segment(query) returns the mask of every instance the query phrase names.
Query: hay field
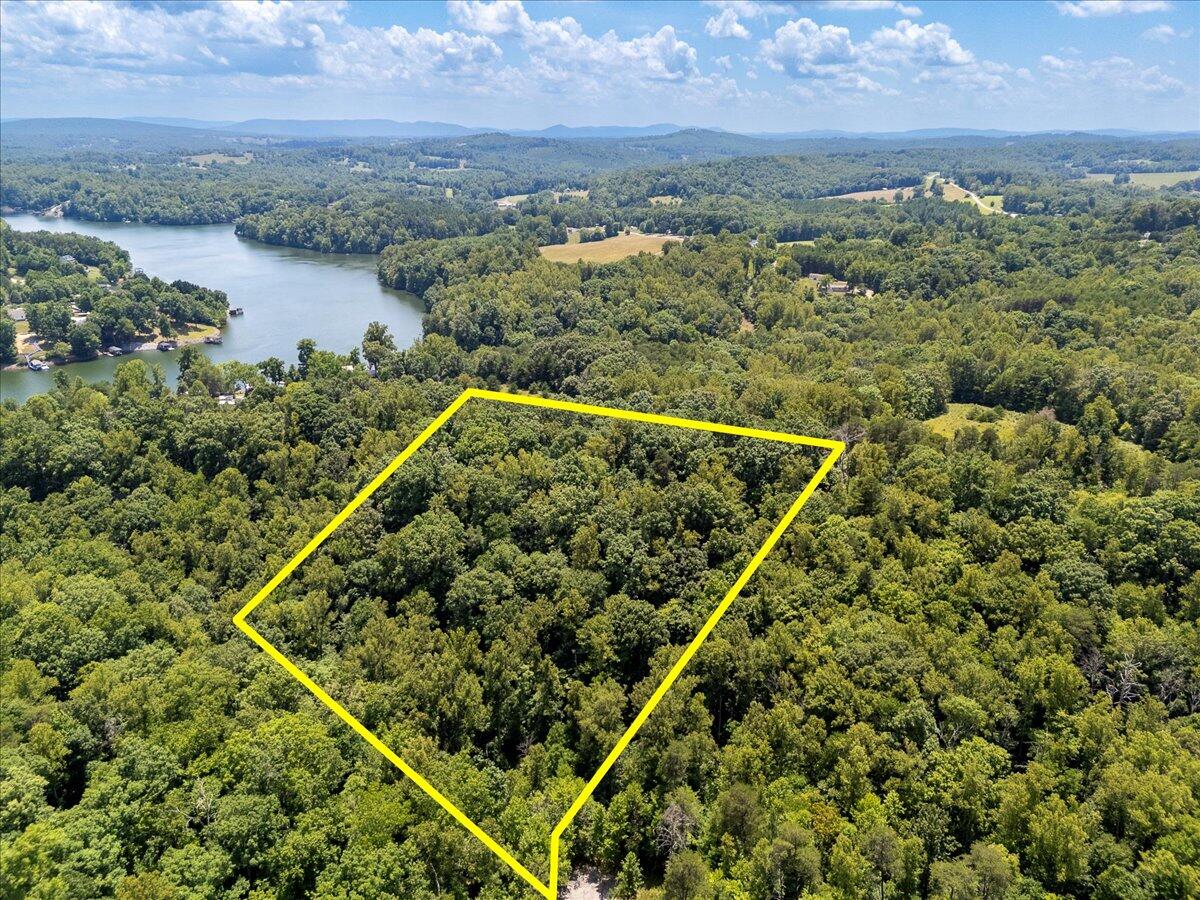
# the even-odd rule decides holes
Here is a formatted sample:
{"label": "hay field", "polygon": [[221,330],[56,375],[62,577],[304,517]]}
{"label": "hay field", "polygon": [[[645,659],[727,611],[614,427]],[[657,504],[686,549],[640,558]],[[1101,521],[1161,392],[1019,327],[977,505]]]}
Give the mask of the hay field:
{"label": "hay field", "polygon": [[859,201],[869,201],[882,200],[888,203],[894,202],[894,197],[897,191],[901,191],[904,200],[912,199],[916,191],[916,187],[906,187],[904,188],[888,188],[876,190],[852,192],[839,195],[833,195],[819,199],[847,199]]}
{"label": "hay field", "polygon": [[[1139,173],[1131,173],[1131,183],[1142,187],[1153,188],[1168,187],[1182,182],[1200,178],[1200,171],[1175,171],[1171,172]],[[1090,173],[1085,176],[1087,180],[1097,180],[1112,183],[1115,177],[1113,173]]]}
{"label": "hay field", "polygon": [[[991,205],[987,202],[987,198],[979,198],[955,183],[950,181],[945,181],[941,184],[943,191],[943,199],[950,202],[963,202],[975,205],[983,215],[998,214],[1003,211],[1000,207]],[[999,195],[988,195],[988,197],[996,197]]]}
{"label": "hay field", "polygon": [[253,161],[253,154],[249,152],[236,156],[216,152],[183,157],[186,161],[196,166],[205,167],[211,164],[225,164],[244,165]]}
{"label": "hay field", "polygon": [[642,252],[661,253],[664,242],[681,241],[682,237],[660,234],[624,234],[594,242],[544,246],[539,249],[542,257],[555,262],[572,263],[584,260],[594,262],[613,262]]}

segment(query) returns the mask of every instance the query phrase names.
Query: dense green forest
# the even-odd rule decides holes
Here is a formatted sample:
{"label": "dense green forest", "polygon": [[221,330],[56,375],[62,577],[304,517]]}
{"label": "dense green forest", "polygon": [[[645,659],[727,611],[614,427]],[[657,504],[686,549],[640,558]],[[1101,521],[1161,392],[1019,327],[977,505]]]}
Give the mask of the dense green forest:
{"label": "dense green forest", "polygon": [[[1009,211],[1054,214],[1081,212],[1149,192],[1083,180],[1087,172],[1200,170],[1196,140],[1115,139],[1096,135],[1036,136],[1014,139],[946,138],[917,141],[850,139],[769,139],[695,129],[643,138],[562,140],[494,134],[398,141],[281,141],[165,128],[139,141],[91,133],[99,120],[59,120],[56,128],[31,120],[24,129],[11,126],[0,139],[6,169],[0,184],[0,205],[20,210],[58,209],[78,219],[178,224],[236,222],[239,234],[266,242],[330,252],[375,252],[407,240],[472,236],[518,227],[544,244],[566,241],[562,227],[633,226],[646,231],[693,234],[762,229],[782,240],[808,239],[824,231],[811,226],[829,207],[804,201],[850,192],[915,186],[930,172],[940,172],[981,193],[1003,194]],[[497,210],[496,198],[537,194],[518,210]],[[549,199],[552,191],[587,189],[587,196]],[[676,197],[679,205],[654,205],[651,197]]]}
{"label": "dense green forest", "polygon": [[[1175,164],[1198,153],[1194,142],[1042,141],[1006,153],[984,141],[868,157],[759,158],[650,165],[556,181],[548,165],[524,202],[498,210],[489,197],[518,192],[522,160],[455,198],[434,177],[381,207],[356,189],[317,204],[296,196],[240,221],[242,231],[329,249],[381,248],[380,279],[424,297],[425,338],[403,348],[377,323],[348,356],[302,341],[296,359],[215,363],[187,348],[177,389],[138,359],[97,387],[58,371],[52,392],[0,408],[0,692],[0,898],[498,898],[532,896],[526,885],[231,625],[232,614],[468,385],[841,439],[849,448],[564,837],[564,871],[597,870],[616,900],[776,900],[801,897],[1163,900],[1200,896],[1200,205],[1186,187],[1159,191],[1083,182],[1071,173],[1135,154]],[[820,462],[809,450],[471,401],[253,615],[256,627],[543,878],[551,829]],[[605,264],[552,264],[533,250],[563,227],[628,226],[693,235],[663,251]],[[1028,214],[1009,218],[931,195],[893,204],[814,200],[827,192],[915,184],[937,170],[974,189],[1028,192]],[[117,247],[4,233],[6,269],[54,270],[61,252],[133,280]],[[441,143],[357,147],[369,166],[393,153],[439,157]],[[67,175],[77,161],[30,159],[12,167],[15,192],[38,164]],[[232,193],[255,181],[254,164],[213,167]],[[146,196],[170,197],[187,173],[148,177]],[[237,406],[215,401],[238,380],[254,388]],[[826,292],[810,274],[846,279],[854,292]],[[488,135],[468,142],[479,157],[505,155]]]}

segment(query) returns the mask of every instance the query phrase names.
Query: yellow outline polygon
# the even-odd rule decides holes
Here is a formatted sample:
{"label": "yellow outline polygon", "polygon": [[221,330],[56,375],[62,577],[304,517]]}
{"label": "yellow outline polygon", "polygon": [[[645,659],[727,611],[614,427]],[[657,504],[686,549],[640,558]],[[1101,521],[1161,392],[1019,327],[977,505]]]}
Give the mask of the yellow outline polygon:
{"label": "yellow outline polygon", "polygon": [[[233,623],[299,682],[543,896],[550,900],[557,897],[559,843],[562,835],[673,684],[845,449],[841,441],[756,429],[505,392],[467,388],[323,528],[233,617]],[[830,451],[814,475],[701,628],[551,833],[548,886],[542,882],[518,860],[384,743],[247,622],[246,618],[467,401],[474,398],[745,437],[758,438],[825,449]]]}

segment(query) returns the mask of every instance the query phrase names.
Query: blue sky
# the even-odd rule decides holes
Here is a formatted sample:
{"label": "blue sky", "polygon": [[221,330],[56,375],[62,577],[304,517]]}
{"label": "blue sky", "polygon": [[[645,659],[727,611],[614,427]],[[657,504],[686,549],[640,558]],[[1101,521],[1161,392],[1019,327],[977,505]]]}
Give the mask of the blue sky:
{"label": "blue sky", "polygon": [[1200,3],[1165,0],[1058,0],[992,3],[863,0],[812,2],[476,2],[221,2],[185,3],[6,0],[0,20],[0,106],[5,116],[178,116],[236,120],[254,117],[419,119],[516,128],[568,125],[676,123],[751,131],[790,131],[810,129],[891,130],[925,127],[1200,129]]}

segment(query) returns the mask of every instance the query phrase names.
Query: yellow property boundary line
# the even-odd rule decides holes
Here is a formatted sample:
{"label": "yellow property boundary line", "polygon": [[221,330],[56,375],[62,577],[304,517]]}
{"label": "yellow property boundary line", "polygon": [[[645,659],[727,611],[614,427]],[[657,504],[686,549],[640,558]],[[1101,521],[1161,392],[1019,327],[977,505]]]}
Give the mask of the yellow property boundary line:
{"label": "yellow property boundary line", "polygon": [[[560,838],[682,672],[845,449],[841,441],[701,421],[504,392],[467,388],[293,557],[279,571],[232,619],[235,625],[325,705],[403,773],[547,900],[557,898]],[[468,401],[473,398],[746,437],[758,438],[825,449],[830,451],[814,475],[701,628],[551,833],[548,885],[544,883],[510,853],[367,728],[247,622],[246,618],[410,457]]]}

